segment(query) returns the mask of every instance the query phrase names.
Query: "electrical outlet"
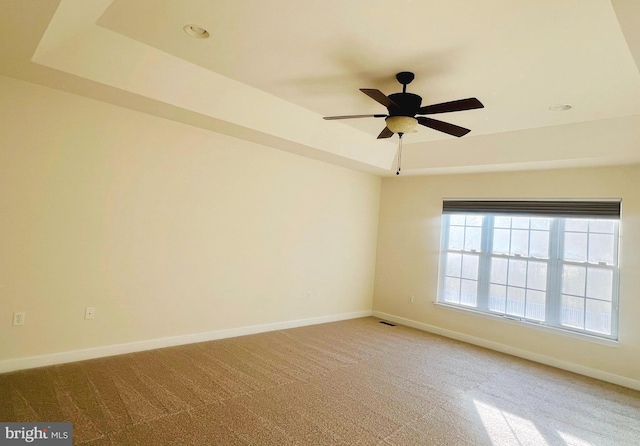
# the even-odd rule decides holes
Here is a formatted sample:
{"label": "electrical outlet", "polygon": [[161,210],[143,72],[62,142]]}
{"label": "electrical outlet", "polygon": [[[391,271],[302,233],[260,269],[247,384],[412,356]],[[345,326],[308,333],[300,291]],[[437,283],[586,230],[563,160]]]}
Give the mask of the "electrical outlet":
{"label": "electrical outlet", "polygon": [[85,320],[94,319],[95,317],[96,310],[95,307],[86,307],[85,312]]}
{"label": "electrical outlet", "polygon": [[312,299],[312,295],[311,291],[307,291],[307,299]]}
{"label": "electrical outlet", "polygon": [[408,302],[410,303],[414,303],[414,297],[413,295],[409,295],[408,298]]}
{"label": "electrical outlet", "polygon": [[25,324],[25,320],[26,314],[25,312],[14,312],[13,315],[13,326],[21,326]]}

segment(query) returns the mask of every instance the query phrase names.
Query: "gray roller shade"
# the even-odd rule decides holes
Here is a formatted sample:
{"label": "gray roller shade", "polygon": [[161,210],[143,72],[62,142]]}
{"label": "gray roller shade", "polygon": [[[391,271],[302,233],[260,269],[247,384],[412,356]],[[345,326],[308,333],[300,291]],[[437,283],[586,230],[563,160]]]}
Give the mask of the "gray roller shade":
{"label": "gray roller shade", "polygon": [[578,218],[591,218],[620,219],[621,200],[593,201],[533,201],[485,200],[481,201],[469,200],[444,200],[443,205],[443,214],[479,213],[484,214],[511,214],[551,217]]}

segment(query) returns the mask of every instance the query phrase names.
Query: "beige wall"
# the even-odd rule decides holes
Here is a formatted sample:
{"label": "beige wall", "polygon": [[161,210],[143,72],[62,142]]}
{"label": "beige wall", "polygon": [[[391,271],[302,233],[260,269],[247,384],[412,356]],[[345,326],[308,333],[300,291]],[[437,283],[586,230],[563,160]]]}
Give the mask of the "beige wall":
{"label": "beige wall", "polygon": [[[425,324],[436,329],[475,338],[485,343],[505,346],[504,351],[518,350],[533,353],[527,356],[551,358],[550,363],[563,362],[624,377],[633,380],[640,380],[640,243],[640,166],[486,174],[390,178],[383,180],[381,199],[374,304],[374,310]],[[620,249],[620,341],[618,346],[603,345],[553,333],[529,328],[503,320],[473,315],[432,305],[436,297],[437,289],[442,199],[459,198],[581,198],[622,197],[622,213]],[[406,297],[411,294],[416,297],[412,305]]]}
{"label": "beige wall", "polygon": [[[0,361],[166,337],[370,310],[375,310],[448,331],[640,381],[640,297],[640,166],[490,174],[387,178],[378,178],[48,88],[0,76],[0,315]],[[527,198],[622,197],[620,304],[620,343],[616,348],[433,306],[437,288],[441,204],[443,197]],[[11,327],[12,312],[26,311],[26,326]],[[97,307],[96,320],[83,320],[85,306]]]}
{"label": "beige wall", "polygon": [[[0,76],[0,253],[0,360],[194,333],[371,310],[373,290],[380,178],[318,162],[265,147],[21,81]],[[11,327],[12,312],[26,311],[26,326]],[[96,320],[84,321],[85,306],[96,306]]]}

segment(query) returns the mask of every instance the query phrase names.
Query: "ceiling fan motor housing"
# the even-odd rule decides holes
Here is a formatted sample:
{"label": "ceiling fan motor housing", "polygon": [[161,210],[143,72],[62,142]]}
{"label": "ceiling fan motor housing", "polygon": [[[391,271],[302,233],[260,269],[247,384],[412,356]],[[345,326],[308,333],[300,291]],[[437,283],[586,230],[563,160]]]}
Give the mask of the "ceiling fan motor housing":
{"label": "ceiling fan motor housing", "polygon": [[395,93],[388,96],[389,98],[397,107],[393,105],[388,106],[389,116],[407,116],[414,117],[418,112],[421,106],[422,100],[421,96],[410,93]]}

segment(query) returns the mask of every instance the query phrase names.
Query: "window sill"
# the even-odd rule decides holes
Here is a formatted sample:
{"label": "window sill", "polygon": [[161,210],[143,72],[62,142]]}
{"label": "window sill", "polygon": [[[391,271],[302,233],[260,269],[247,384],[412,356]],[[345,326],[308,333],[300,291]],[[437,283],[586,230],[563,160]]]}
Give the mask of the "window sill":
{"label": "window sill", "polygon": [[560,328],[517,319],[506,316],[489,314],[471,308],[466,308],[435,301],[432,301],[434,305],[441,308],[488,319],[522,327],[529,328],[566,337],[594,343],[610,347],[619,347],[620,343],[618,340],[602,338],[584,333],[580,333]]}

